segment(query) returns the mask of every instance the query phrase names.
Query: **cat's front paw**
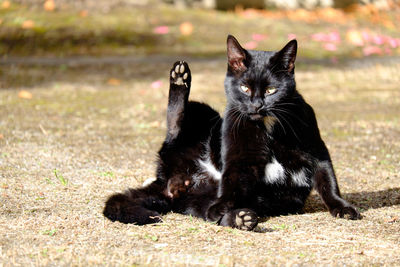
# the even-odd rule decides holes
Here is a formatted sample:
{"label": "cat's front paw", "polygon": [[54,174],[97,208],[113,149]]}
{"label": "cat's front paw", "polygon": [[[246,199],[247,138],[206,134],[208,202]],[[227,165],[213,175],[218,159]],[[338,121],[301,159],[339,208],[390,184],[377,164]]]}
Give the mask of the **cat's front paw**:
{"label": "cat's front paw", "polygon": [[232,208],[233,204],[230,202],[219,200],[216,202],[211,206],[210,207],[207,212],[207,219],[211,221],[219,221],[222,217],[224,215]]}
{"label": "cat's front paw", "polygon": [[337,217],[344,218],[352,220],[358,220],[362,218],[361,214],[358,212],[356,208],[350,205],[346,206],[345,206],[332,209],[330,212],[332,216]]}
{"label": "cat's front paw", "polygon": [[180,86],[183,85],[187,87],[188,88],[190,87],[191,77],[191,73],[188,64],[184,61],[178,61],[176,62],[175,62],[171,70],[170,77],[170,83],[173,84]]}
{"label": "cat's front paw", "polygon": [[236,209],[223,215],[222,220],[221,218],[220,225],[223,226],[229,226],[231,227],[249,231],[254,229],[257,226],[258,222],[258,218],[255,212],[249,209]]}

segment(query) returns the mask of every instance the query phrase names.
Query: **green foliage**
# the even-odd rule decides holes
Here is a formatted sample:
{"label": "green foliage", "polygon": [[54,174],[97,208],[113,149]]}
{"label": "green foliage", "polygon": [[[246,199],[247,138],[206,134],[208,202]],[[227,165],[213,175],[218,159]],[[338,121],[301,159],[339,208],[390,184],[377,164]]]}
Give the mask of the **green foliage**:
{"label": "green foliage", "polygon": [[60,174],[57,169],[54,169],[54,174],[55,176],[60,182],[63,186],[67,186],[68,185],[68,181],[67,179],[63,177],[64,176]]}

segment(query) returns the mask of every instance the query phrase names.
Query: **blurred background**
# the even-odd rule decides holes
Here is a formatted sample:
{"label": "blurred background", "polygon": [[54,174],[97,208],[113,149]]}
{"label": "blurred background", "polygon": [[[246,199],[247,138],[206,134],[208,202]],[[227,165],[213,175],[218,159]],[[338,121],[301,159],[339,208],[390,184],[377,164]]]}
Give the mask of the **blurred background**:
{"label": "blurred background", "polygon": [[0,53],[2,61],[8,57],[35,56],[50,56],[63,57],[75,55],[91,55],[95,56],[110,55],[188,55],[196,57],[211,57],[224,54],[226,34],[230,33],[236,36],[247,49],[277,49],[290,39],[297,38],[300,43],[300,57],[315,59],[327,58],[334,62],[346,57],[361,57],[398,55],[400,51],[400,1],[394,0],[221,0],[83,0],[76,1],[60,0],[1,0],[0,5]]}

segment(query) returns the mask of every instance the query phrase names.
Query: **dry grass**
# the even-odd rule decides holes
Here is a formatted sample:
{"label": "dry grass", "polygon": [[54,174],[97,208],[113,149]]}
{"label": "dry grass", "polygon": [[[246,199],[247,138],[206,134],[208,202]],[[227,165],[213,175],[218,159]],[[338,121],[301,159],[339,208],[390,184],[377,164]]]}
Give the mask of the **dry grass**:
{"label": "dry grass", "polygon": [[[140,185],[146,178],[154,176],[154,159],[164,135],[168,71],[172,61],[157,62],[157,72],[152,72],[154,65],[150,63],[104,66],[50,67],[4,66],[2,86],[9,89],[0,90],[0,169],[1,185],[0,232],[0,266],[87,265],[133,266],[137,265],[162,266],[249,266],[310,264],[333,265],[400,265],[400,189],[399,185],[400,157],[400,90],[400,63],[394,63],[356,68],[346,67],[301,67],[296,70],[299,89],[316,110],[322,134],[330,149],[344,197],[361,208],[364,218],[360,222],[332,218],[324,209],[319,198],[313,195],[307,205],[305,214],[270,218],[261,224],[257,232],[247,232],[218,226],[187,216],[167,214],[161,224],[144,226],[126,225],[105,220],[101,213],[105,199],[111,193]],[[225,67],[224,61],[195,61],[190,64],[194,73],[192,99],[206,101],[222,112],[225,103],[222,86]],[[18,99],[18,90],[29,90],[33,95],[32,99]],[[150,88],[151,82],[159,78],[164,85],[159,89]],[[118,85],[107,85],[108,78],[117,78],[122,82]]]}

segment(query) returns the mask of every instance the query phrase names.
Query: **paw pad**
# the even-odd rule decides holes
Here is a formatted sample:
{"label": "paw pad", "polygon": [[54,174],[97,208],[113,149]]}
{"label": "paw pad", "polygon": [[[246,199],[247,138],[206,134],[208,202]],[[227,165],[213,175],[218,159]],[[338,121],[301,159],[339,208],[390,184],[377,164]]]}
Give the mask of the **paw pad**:
{"label": "paw pad", "polygon": [[174,63],[174,66],[171,71],[171,83],[178,85],[185,85],[187,88],[190,81],[190,71],[188,66],[186,62],[182,61],[181,61]]}
{"label": "paw pad", "polygon": [[242,210],[236,214],[235,223],[236,223],[236,227],[243,230],[251,230],[256,226],[258,221],[257,218],[256,214],[253,211],[249,210]]}

